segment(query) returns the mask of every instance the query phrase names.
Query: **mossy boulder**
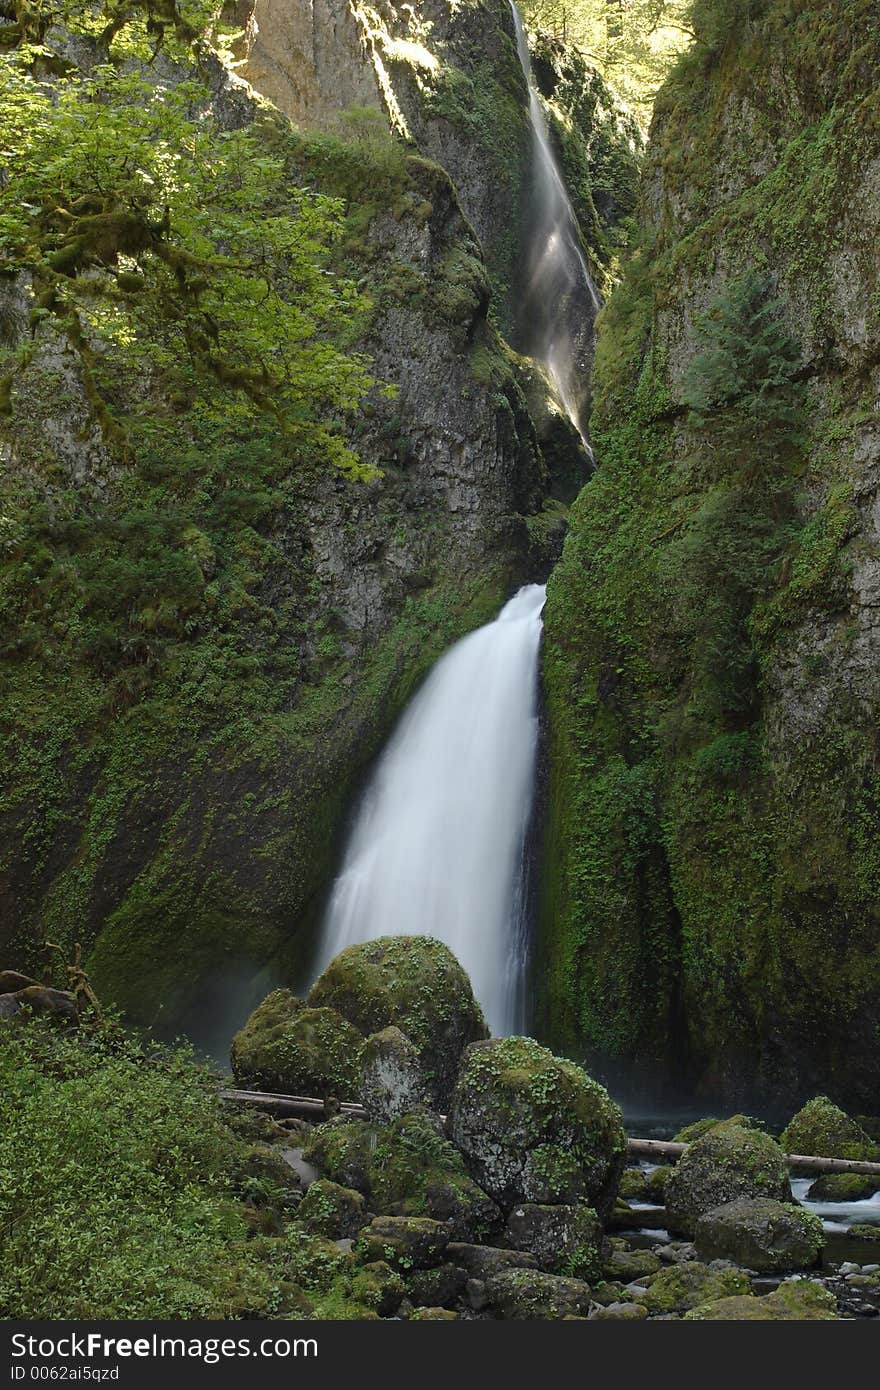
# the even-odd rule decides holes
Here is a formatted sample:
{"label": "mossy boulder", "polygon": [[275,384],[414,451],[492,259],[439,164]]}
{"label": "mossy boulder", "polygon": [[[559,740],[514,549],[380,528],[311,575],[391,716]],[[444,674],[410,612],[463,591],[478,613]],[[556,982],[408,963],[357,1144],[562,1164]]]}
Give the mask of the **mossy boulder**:
{"label": "mossy boulder", "polygon": [[685,1314],[685,1320],[831,1320],[837,1318],[836,1302],[832,1294],[820,1284],[807,1280],[782,1283],[772,1294],[760,1297],[745,1295],[724,1297],[693,1308]]}
{"label": "mossy boulder", "polygon": [[626,1201],[646,1201],[647,1183],[647,1176],[642,1168],[626,1168],[622,1175],[619,1190],[619,1196]]}
{"label": "mossy boulder", "polygon": [[305,1194],[297,1212],[297,1219],[309,1233],[333,1240],[354,1238],[369,1219],[364,1198],[361,1193],[323,1178],[311,1184]]}
{"label": "mossy boulder", "polygon": [[880,1160],[880,1147],[855,1120],[850,1117],[826,1096],[817,1096],[806,1104],[792,1119],[780,1138],[780,1144],[786,1153],[867,1160]]}
{"label": "mossy boulder", "polygon": [[674,1170],[673,1165],[660,1165],[647,1176],[645,1187],[645,1200],[661,1206],[665,1204],[666,1183]]}
{"label": "mossy boulder", "polygon": [[424,1068],[432,1104],[444,1110],[450,1098],[462,1052],[469,1043],[488,1037],[488,1030],[466,974],[447,946],[429,937],[403,936],[381,938],[345,949],[327,967],[311,989],[307,1002],[314,1008],[332,1008],[365,1037],[395,1025],[413,1045]]}
{"label": "mossy boulder", "polygon": [[463,1154],[469,1171],[482,1188],[507,1209],[522,1201],[542,1204],[586,1202],[604,1217],[613,1205],[625,1158],[625,1140],[620,1111],[603,1088],[575,1064],[557,1057],[530,1039],[513,1037],[474,1044],[466,1051],[451,1103],[448,1125],[452,1140]]}
{"label": "mossy boulder", "polygon": [[857,1223],[849,1227],[847,1234],[852,1237],[862,1240],[874,1241],[880,1243],[880,1226],[866,1223]]}
{"label": "mossy boulder", "polygon": [[607,1280],[627,1283],[659,1273],[663,1266],[662,1261],[652,1251],[643,1249],[615,1249],[603,1265],[603,1273]]}
{"label": "mossy boulder", "polygon": [[644,1305],[636,1302],[624,1302],[616,1301],[611,1303],[595,1307],[589,1316],[591,1320],[636,1321],[644,1320],[648,1316],[648,1312]]}
{"label": "mossy boulder", "polygon": [[360,1098],[369,1119],[383,1125],[430,1100],[430,1087],[417,1049],[399,1028],[392,1026],[367,1037],[361,1055],[361,1073]]}
{"label": "mossy boulder", "polygon": [[721,1258],[760,1272],[769,1273],[806,1269],[815,1265],[825,1244],[822,1222],[818,1217],[798,1206],[764,1198],[752,1199],[740,1198],[704,1213],[696,1222],[695,1241],[698,1254],[707,1259]]}
{"label": "mossy boulder", "polygon": [[370,1196],[370,1165],[377,1138],[377,1130],[363,1121],[337,1119],[316,1127],[303,1148],[303,1158],[335,1183]]}
{"label": "mossy boulder", "polygon": [[851,1173],[834,1173],[820,1176],[811,1185],[808,1191],[808,1198],[814,1201],[851,1202],[869,1199],[880,1191],[880,1178],[865,1174]]}
{"label": "mossy boulder", "polygon": [[522,1320],[558,1319],[573,1316],[583,1317],[588,1314],[591,1302],[590,1286],[585,1282],[538,1271],[521,1269],[501,1271],[486,1281],[485,1294],[488,1305],[504,1318]]}
{"label": "mossy boulder", "polygon": [[692,1308],[721,1298],[748,1293],[750,1285],[747,1275],[739,1269],[711,1269],[697,1262],[687,1262],[665,1268],[653,1278],[646,1292],[636,1296],[652,1315],[682,1313]]}
{"label": "mossy boulder", "polygon": [[403,1116],[377,1135],[368,1170],[372,1207],[377,1213],[405,1216],[425,1216],[446,1222],[453,1238],[460,1241],[475,1241],[489,1239],[502,1225],[502,1216],[498,1207],[468,1174],[462,1156],[443,1134],[436,1116],[423,1111],[415,1111]]}
{"label": "mossy boulder", "polygon": [[589,1281],[598,1279],[602,1261],[603,1232],[598,1216],[592,1208],[583,1204],[565,1204],[545,1205],[533,1203],[522,1203],[514,1206],[509,1216],[506,1231],[507,1242],[515,1249],[533,1254],[544,1271],[566,1274]]}
{"label": "mossy boulder", "polygon": [[232,1040],[231,1061],[234,1077],[241,1085],[268,1091],[313,1096],[334,1095],[344,1099],[357,1096],[360,1082],[360,1058],[364,1037],[333,1008],[309,1007],[287,990],[280,989],[270,993],[250,1016],[242,1030]]}
{"label": "mossy boulder", "polygon": [[731,1121],[716,1125],[690,1145],[665,1183],[667,1219],[669,1230],[693,1237],[698,1218],[709,1210],[739,1198],[770,1198],[783,1202],[792,1200],[785,1156],[777,1143],[765,1133]]}
{"label": "mossy boulder", "polygon": [[354,1249],[356,1259],[363,1264],[381,1260],[397,1270],[428,1269],[440,1263],[450,1239],[449,1230],[445,1223],[421,1217],[377,1216],[360,1233]]}

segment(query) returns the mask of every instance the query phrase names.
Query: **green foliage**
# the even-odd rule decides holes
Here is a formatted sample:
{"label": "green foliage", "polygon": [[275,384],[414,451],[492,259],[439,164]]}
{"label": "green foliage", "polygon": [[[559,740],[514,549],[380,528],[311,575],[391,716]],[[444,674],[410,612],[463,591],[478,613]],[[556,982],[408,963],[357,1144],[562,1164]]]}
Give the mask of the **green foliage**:
{"label": "green foliage", "polygon": [[274,1303],[273,1281],[248,1242],[244,1210],[234,1201],[228,1172],[243,1146],[223,1122],[211,1081],[183,1054],[144,1050],[118,1033],[63,1034],[43,1019],[0,1029],[0,1090],[3,1096],[4,1122],[0,1148],[0,1224],[5,1255],[0,1280],[0,1310],[6,1318],[219,1318],[269,1315]]}
{"label": "green foliage", "polygon": [[654,95],[680,52],[693,37],[689,12],[689,0],[524,0],[522,11],[528,24],[545,30],[555,37],[582,47],[590,58],[600,64],[607,80],[629,103],[644,126],[649,122]]}
{"label": "green foliage", "polygon": [[[16,53],[0,62],[0,123],[7,173],[0,199],[0,253],[4,274],[29,273],[31,288],[31,326],[57,326],[78,354],[86,391],[107,440],[121,447],[129,440],[114,403],[144,373],[176,413],[194,408],[221,418],[231,410],[245,419],[264,409],[276,416],[295,446],[356,472],[358,463],[333,426],[333,414],[353,407],[370,384],[363,362],[334,348],[329,338],[344,329],[360,306],[354,287],[328,273],[327,247],[339,231],[340,206],[329,199],[288,189],[285,163],[269,154],[258,130],[224,131],[199,111],[208,93],[190,81],[168,86],[148,83],[137,71],[106,63],[49,88],[29,69],[28,54]],[[27,341],[0,365],[7,372],[33,357],[34,341]]]}

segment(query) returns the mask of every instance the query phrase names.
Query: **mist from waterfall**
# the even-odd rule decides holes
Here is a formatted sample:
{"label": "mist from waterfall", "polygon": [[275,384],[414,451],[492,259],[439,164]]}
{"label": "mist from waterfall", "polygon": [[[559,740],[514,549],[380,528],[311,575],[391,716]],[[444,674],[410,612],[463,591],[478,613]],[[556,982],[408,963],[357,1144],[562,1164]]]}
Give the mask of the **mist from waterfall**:
{"label": "mist from waterfall", "polygon": [[526,33],[516,4],[511,0],[518,55],[527,85],[533,141],[529,236],[524,262],[524,292],[518,316],[521,347],[544,367],[568,415],[591,454],[582,414],[591,364],[583,349],[583,329],[591,330],[592,319],[601,306],[582,248],[577,220],[552,148],[545,114],[534,78]]}
{"label": "mist from waterfall", "polygon": [[423,933],[447,943],[467,972],[493,1032],[500,1036],[524,1029],[528,939],[525,911],[525,844],[533,794],[538,733],[537,682],[545,587],[531,584],[519,590],[494,621],[466,637],[445,653],[408,707],[378,763],[359,810],[324,924],[321,966],[348,945],[386,935]]}

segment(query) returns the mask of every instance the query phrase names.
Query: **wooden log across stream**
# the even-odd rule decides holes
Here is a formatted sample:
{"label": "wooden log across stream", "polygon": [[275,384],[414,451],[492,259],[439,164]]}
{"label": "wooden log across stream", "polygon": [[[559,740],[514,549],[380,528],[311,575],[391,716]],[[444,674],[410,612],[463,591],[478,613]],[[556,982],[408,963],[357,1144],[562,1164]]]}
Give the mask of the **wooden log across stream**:
{"label": "wooden log across stream", "polygon": [[[328,1105],[322,1099],[235,1089],[222,1089],[220,1093],[223,1100],[233,1103],[247,1104],[284,1118],[322,1119],[331,1114],[342,1114],[354,1119],[366,1119],[366,1112],[360,1104],[349,1102],[332,1102]],[[789,1154],[785,1157],[792,1172],[805,1174],[854,1173],[880,1177],[880,1162],[851,1159]],[[632,1137],[627,1139],[627,1152],[631,1157],[653,1159],[659,1162],[676,1162],[688,1148],[688,1144]]]}

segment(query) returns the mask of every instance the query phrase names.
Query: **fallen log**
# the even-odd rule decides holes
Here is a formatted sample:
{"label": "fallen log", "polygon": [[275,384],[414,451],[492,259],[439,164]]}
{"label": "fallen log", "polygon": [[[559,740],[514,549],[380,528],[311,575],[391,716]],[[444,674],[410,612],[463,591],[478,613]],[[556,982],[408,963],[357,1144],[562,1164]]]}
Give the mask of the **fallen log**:
{"label": "fallen log", "polygon": [[[351,1102],[325,1101],[321,1099],[235,1089],[222,1089],[220,1094],[223,1101],[250,1105],[284,1118],[323,1119],[332,1114],[342,1114],[354,1119],[366,1119],[366,1111],[362,1105]],[[880,1177],[880,1162],[788,1154],[787,1159],[789,1167],[796,1173],[807,1175],[833,1173],[854,1173]],[[659,1162],[677,1162],[690,1146],[686,1143],[646,1139],[633,1137],[627,1139],[627,1152],[630,1157],[653,1159]]]}

